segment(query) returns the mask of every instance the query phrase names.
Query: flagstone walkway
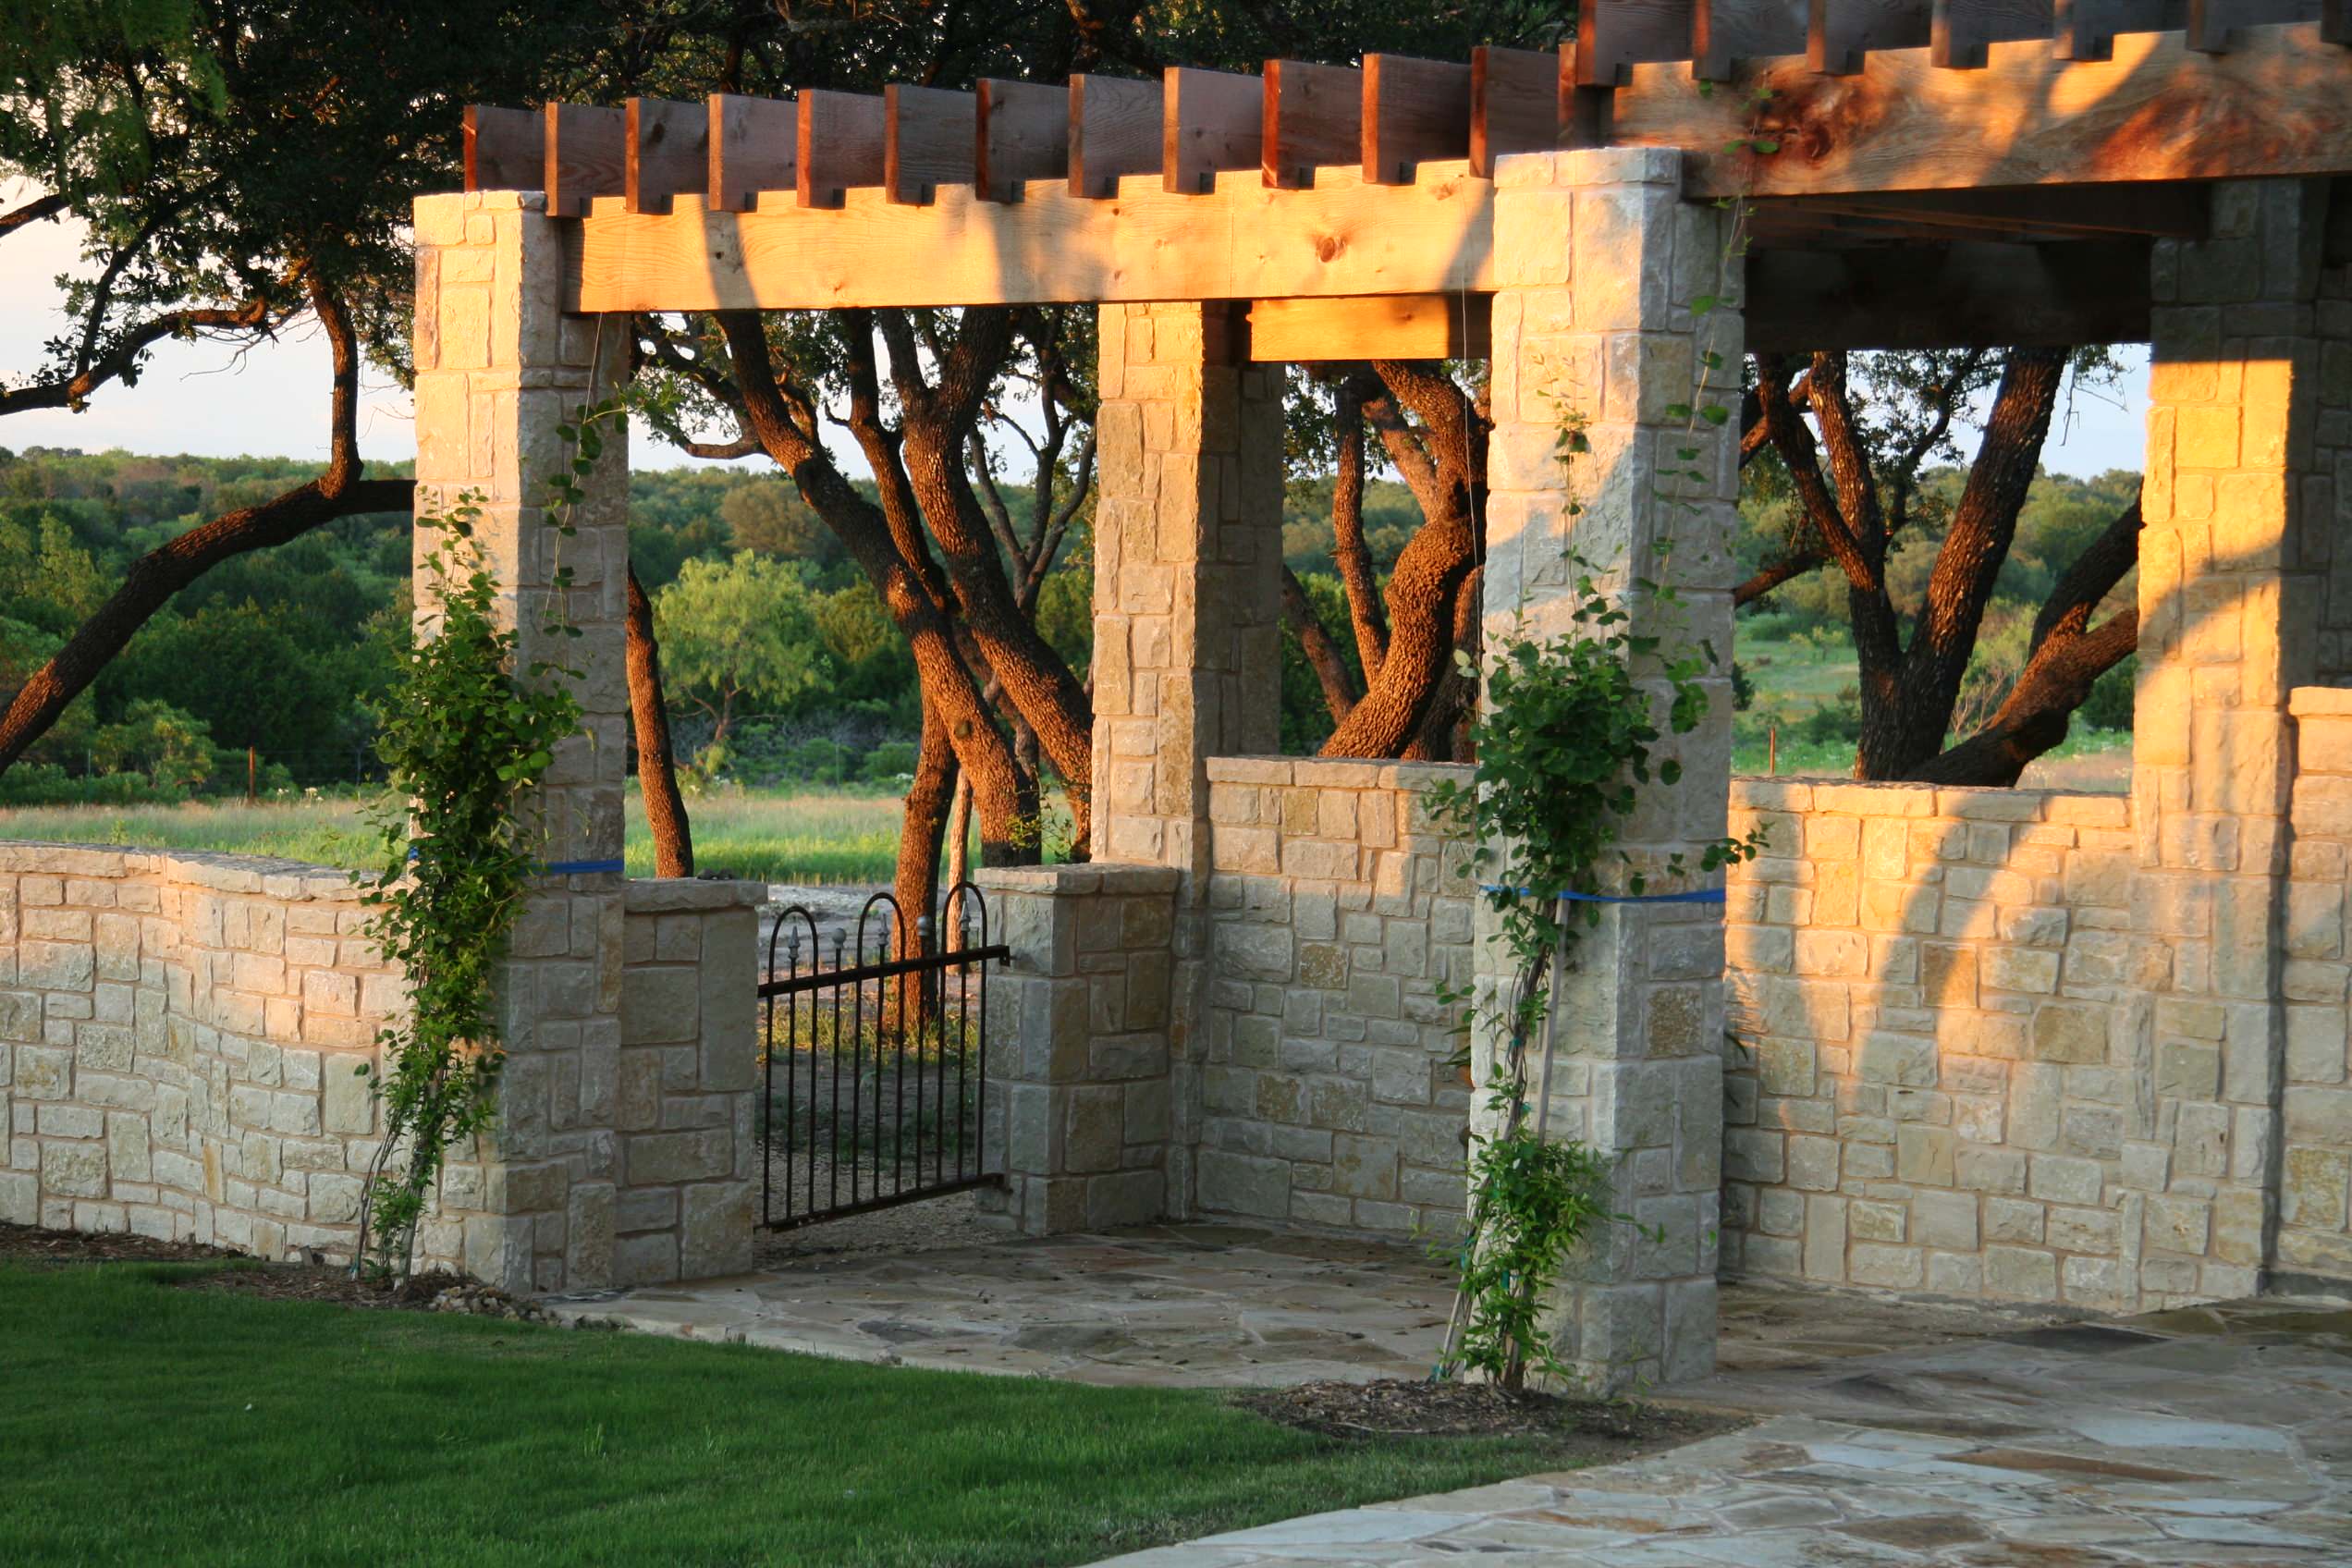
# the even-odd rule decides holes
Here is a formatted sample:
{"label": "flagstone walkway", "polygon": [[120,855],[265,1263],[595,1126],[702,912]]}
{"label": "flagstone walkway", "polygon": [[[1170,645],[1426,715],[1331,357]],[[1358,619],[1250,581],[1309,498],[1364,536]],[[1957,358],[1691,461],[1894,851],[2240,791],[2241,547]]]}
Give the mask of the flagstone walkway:
{"label": "flagstone walkway", "polygon": [[[1645,1460],[1294,1520],[1115,1560],[1117,1568],[1460,1568],[1465,1557],[1508,1568],[2352,1568],[2352,1304],[2262,1300],[2105,1322],[2068,1309],[1997,1307],[1747,1284],[1725,1287],[1718,1375],[1658,1397],[1757,1414],[1759,1424]],[[1230,1387],[1425,1375],[1451,1302],[1447,1272],[1415,1249],[1226,1224],[1147,1226],[1107,1235],[992,1241],[921,1254],[805,1256],[739,1279],[548,1301],[559,1317],[885,1363],[1129,1384]]]}
{"label": "flagstone walkway", "polygon": [[561,1319],[605,1319],[642,1330],[748,1343],[877,1363],[1060,1378],[1096,1384],[1238,1387],[1426,1376],[1452,1299],[1448,1273],[1415,1248],[1222,1224],[1142,1226],[1111,1234],[1013,1239],[910,1255],[805,1256],[735,1279],[547,1300]]}
{"label": "flagstone walkway", "polygon": [[1737,1369],[1674,1392],[1684,1400],[1765,1414],[1760,1425],[1638,1462],[1312,1516],[1114,1560],[1117,1568],[1459,1568],[1464,1560],[1530,1568],[2074,1568],[2162,1564],[2187,1568],[2352,1564],[2352,1306],[2264,1300],[2161,1314],[2109,1324],[2056,1324],[1934,1348]]}

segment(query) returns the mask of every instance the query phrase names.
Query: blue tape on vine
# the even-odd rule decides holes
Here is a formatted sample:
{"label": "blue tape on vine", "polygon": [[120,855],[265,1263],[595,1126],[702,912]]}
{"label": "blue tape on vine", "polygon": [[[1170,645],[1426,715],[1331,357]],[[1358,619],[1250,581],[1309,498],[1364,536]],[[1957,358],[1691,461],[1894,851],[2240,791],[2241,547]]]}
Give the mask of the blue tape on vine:
{"label": "blue tape on vine", "polygon": [[1721,888],[1706,888],[1667,893],[1635,895],[1612,895],[1563,891],[1538,894],[1530,888],[1507,888],[1500,885],[1482,885],[1480,890],[1488,893],[1510,891],[1523,897],[1591,903],[1719,903],[1726,901],[1726,890]]}

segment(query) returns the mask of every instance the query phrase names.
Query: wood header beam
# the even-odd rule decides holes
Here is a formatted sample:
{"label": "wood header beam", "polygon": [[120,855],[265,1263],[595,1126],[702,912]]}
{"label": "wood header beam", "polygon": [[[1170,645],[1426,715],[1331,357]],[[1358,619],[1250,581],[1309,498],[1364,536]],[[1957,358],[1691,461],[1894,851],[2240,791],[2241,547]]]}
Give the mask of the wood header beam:
{"label": "wood header beam", "polygon": [[1073,196],[1061,187],[1033,184],[1017,205],[981,201],[968,186],[940,186],[929,208],[892,204],[878,188],[850,188],[838,212],[805,208],[781,193],[763,193],[755,213],[711,213],[696,198],[681,197],[673,214],[629,214],[619,200],[599,203],[581,226],[567,307],[590,312],[1208,300],[1306,295],[1445,292],[1489,289],[1492,186],[1453,161],[1421,165],[1412,186],[1369,185],[1355,167],[1321,168],[1312,191],[1268,190],[1256,165],[1219,175],[1209,194],[1168,193],[1158,176],[1129,177],[1108,200]]}
{"label": "wood header beam", "polygon": [[[1797,195],[2332,174],[2352,169],[2352,52],[2321,43],[2316,24],[2255,29],[2229,54],[2208,56],[2188,50],[2180,33],[2118,35],[2107,62],[2058,62],[2045,43],[1992,43],[1982,71],[1937,69],[1925,48],[1873,53],[1864,75],[1825,78],[1797,60],[1759,61],[1739,70],[1730,89],[1701,96],[1673,66],[1635,67],[1631,86],[1614,94],[1612,140],[1624,143],[1718,150],[1758,133],[1778,145],[1774,153],[1708,152],[1696,155],[1684,189],[1694,197]],[[1747,106],[1758,91],[1770,93],[1757,111]]]}
{"label": "wood header beam", "polygon": [[1890,250],[1833,251],[1759,250],[1748,257],[1746,346],[1748,351],[1797,352],[1824,349],[1922,349],[2027,345],[2056,347],[2146,340],[2150,333],[2151,294],[2148,241],[2104,240],[2039,246],[1971,241]]}
{"label": "wood header beam", "polygon": [[1401,295],[1255,300],[1250,307],[1250,358],[1256,361],[1297,363],[1385,359],[1483,359],[1490,355],[1491,294],[1415,294]]}
{"label": "wood header beam", "polygon": [[[2108,241],[2047,246],[1976,242],[1868,251],[1758,251],[1749,259],[1745,347],[1750,351],[2076,345],[2144,340],[2149,334],[2151,296],[2147,242]],[[1253,300],[1249,356],[1255,361],[1304,363],[1375,359],[1485,358],[1491,353],[1491,295],[1420,295]]]}

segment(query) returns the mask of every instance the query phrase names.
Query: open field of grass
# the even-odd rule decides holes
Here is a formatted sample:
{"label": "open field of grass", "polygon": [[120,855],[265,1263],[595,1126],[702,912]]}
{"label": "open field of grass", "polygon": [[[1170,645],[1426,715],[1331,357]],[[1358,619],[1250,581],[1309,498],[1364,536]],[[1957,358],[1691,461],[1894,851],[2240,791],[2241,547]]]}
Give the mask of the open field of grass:
{"label": "open field of grass", "polygon": [[1541,1439],[1329,1439],[1268,1422],[1210,1392],[1133,1390],[867,1366],[763,1350],[438,1315],[259,1300],[170,1284],[213,1266],[0,1267],[0,1354],[11,1397],[0,1403],[0,1452],[9,1456],[0,1529],[9,1562],[226,1564],[821,1564],[832,1568],[1023,1568],[1072,1563],[1306,1513],[1475,1485],[1561,1466],[1562,1453]]}
{"label": "open field of grass", "polygon": [[[900,812],[899,797],[845,793],[713,795],[688,802],[699,869],[778,883],[819,884],[887,882],[895,860]],[[286,804],[197,802],[169,806],[85,806],[0,808],[0,837],[279,856],[354,869],[373,865],[378,846],[361,801],[338,799]],[[626,855],[631,876],[652,876],[652,849],[637,795],[630,796]]]}
{"label": "open field of grass", "polygon": [[[1736,717],[1733,766],[1734,774],[1844,778],[1851,775],[1856,749],[1845,740],[1808,741],[1800,733],[1803,721],[1817,709],[1839,702],[1859,680],[1859,667],[1849,647],[1753,637],[1743,631],[1737,641],[1737,660],[1754,689],[1753,705]],[[2066,741],[2030,766],[2019,783],[2026,787],[2121,792],[2129,790],[2130,736],[2125,731],[2086,731],[2077,726]],[[1776,721],[1780,730],[1775,759],[1768,731]]]}

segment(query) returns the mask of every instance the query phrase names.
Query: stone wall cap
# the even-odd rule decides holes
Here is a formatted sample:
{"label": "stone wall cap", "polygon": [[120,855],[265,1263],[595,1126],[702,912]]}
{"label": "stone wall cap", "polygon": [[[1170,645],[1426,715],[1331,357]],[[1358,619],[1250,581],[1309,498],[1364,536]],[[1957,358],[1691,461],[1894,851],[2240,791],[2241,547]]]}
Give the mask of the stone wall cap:
{"label": "stone wall cap", "polygon": [[1428,762],[1394,763],[1382,767],[1382,786],[1412,793],[1427,792],[1443,782],[1467,788],[1475,781],[1476,766],[1468,764]]}
{"label": "stone wall cap", "polygon": [[1207,778],[1213,782],[1225,782],[1286,785],[1292,781],[1294,758],[1253,756],[1249,757],[1210,757],[1204,764]]}
{"label": "stone wall cap", "polygon": [[1173,892],[1180,884],[1181,875],[1175,868],[1137,864],[1089,863],[1022,867],[985,868],[974,873],[972,880],[985,892],[1074,896],[1096,893],[1138,894]]}
{"label": "stone wall cap", "polygon": [[1378,761],[1359,759],[1318,757],[1293,759],[1291,780],[1295,786],[1354,789],[1370,789],[1381,785],[1384,765]]}
{"label": "stone wall cap", "polygon": [[263,893],[293,900],[311,897],[348,898],[357,896],[351,874],[338,869],[285,858],[161,850],[128,845],[100,845],[25,840],[0,840],[0,871],[107,877],[153,874],[218,891]]}
{"label": "stone wall cap", "polygon": [[623,907],[626,913],[717,911],[741,907],[755,907],[769,901],[769,885],[760,881],[714,878],[632,878],[623,882]]}
{"label": "stone wall cap", "polygon": [[1810,809],[1812,804],[1812,785],[1805,780],[1774,777],[1734,776],[1730,781],[1729,802],[1735,808],[1765,810],[1803,811]]}
{"label": "stone wall cap", "polygon": [[2298,718],[2312,717],[2352,717],[2352,689],[2331,687],[2296,687],[2290,692],[2288,707],[2291,715]]}

